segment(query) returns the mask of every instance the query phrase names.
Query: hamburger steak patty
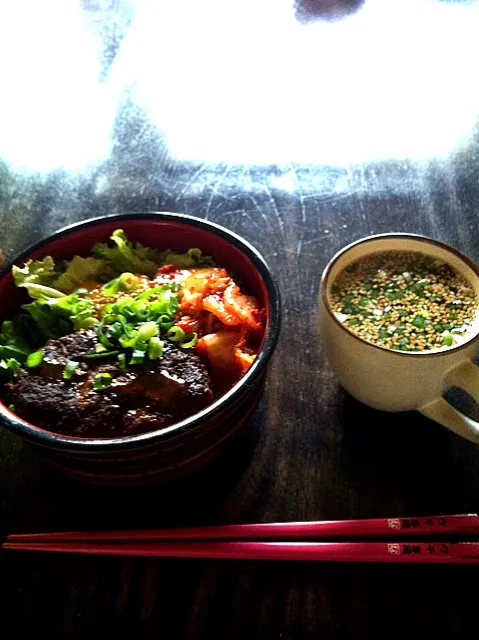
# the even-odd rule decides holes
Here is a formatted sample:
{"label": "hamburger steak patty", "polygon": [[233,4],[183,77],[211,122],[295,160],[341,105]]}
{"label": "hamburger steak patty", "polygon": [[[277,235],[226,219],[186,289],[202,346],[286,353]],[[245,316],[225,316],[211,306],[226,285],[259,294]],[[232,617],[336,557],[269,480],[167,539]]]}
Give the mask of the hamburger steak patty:
{"label": "hamburger steak patty", "polygon": [[[184,350],[166,340],[161,358],[138,365],[130,366],[125,373],[119,369],[114,358],[107,361],[101,359],[86,359],[85,355],[94,353],[97,340],[95,330],[74,332],[57,340],[50,341],[43,349],[43,362],[33,369],[18,369],[7,387],[17,415],[37,426],[53,432],[80,437],[94,437],[115,438],[152,431],[174,424],[201,410],[213,400],[210,378],[206,369],[199,357],[192,349]],[[104,391],[95,391],[93,384],[94,377],[100,373],[109,373],[112,377],[112,385]],[[80,363],[71,380],[63,380],[63,372],[68,359]]]}

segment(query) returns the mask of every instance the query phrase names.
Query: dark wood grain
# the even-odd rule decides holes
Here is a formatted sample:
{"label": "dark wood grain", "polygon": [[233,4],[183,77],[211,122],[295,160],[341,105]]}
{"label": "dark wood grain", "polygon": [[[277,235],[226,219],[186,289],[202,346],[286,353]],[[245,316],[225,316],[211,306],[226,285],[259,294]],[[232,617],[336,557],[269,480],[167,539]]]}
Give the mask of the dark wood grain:
{"label": "dark wood grain", "polygon": [[[266,392],[249,436],[225,459],[201,475],[167,487],[126,491],[83,487],[59,476],[8,431],[0,432],[0,533],[89,528],[126,528],[312,519],[352,518],[479,511],[479,449],[417,414],[386,414],[366,408],[342,391],[324,358],[317,326],[317,298],[321,271],[334,253],[351,241],[376,232],[401,231],[421,233],[446,241],[479,259],[479,181],[479,136],[476,132],[460,151],[416,162],[404,158],[339,166],[294,163],[265,166],[230,163],[199,163],[174,160],[162,133],[152,124],[147,113],[126,94],[118,99],[111,152],[105,161],[81,170],[29,170],[13,164],[7,155],[0,162],[0,245],[8,259],[33,242],[72,222],[117,212],[163,210],[187,213],[221,223],[254,244],[270,263],[283,295],[283,331],[269,374]],[[97,637],[103,624],[112,636],[142,638],[263,639],[403,637],[418,629],[424,637],[463,638],[476,621],[475,569],[464,567],[370,566],[275,563],[62,557],[0,552],[0,637],[21,638],[44,629],[53,637]],[[125,3],[83,3],[90,30],[102,42],[102,78],[112,65],[132,18]],[[360,16],[369,4],[353,3]]]}

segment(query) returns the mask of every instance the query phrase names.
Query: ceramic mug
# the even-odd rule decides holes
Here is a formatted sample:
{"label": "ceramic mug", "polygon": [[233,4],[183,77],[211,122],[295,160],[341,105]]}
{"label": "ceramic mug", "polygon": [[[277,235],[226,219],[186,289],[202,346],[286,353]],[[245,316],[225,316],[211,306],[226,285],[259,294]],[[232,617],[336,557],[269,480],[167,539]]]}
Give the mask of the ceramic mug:
{"label": "ceramic mug", "polygon": [[409,352],[392,350],[367,342],[347,329],[334,314],[329,299],[332,286],[337,276],[345,267],[370,254],[394,250],[419,252],[443,260],[466,279],[479,297],[479,268],[471,259],[454,248],[431,238],[410,234],[392,233],[368,237],[354,242],[337,253],[325,268],[321,280],[319,306],[319,321],[323,345],[327,359],[345,389],[358,400],[373,408],[392,412],[416,410],[468,440],[479,443],[479,423],[469,418],[456,409],[443,398],[444,393],[453,386],[460,387],[479,404],[479,368],[471,361],[479,353],[479,315],[460,344],[446,349],[421,352]]}

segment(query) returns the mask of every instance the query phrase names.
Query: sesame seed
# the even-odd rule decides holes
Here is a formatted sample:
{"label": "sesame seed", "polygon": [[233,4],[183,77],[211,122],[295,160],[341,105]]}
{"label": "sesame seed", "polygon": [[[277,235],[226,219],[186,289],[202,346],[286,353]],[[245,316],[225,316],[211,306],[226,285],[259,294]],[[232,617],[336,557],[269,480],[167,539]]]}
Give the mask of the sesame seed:
{"label": "sesame seed", "polygon": [[440,262],[434,258],[418,252],[389,251],[370,255],[348,266],[336,278],[329,297],[332,308],[338,318],[349,330],[365,340],[386,348],[407,351],[420,351],[449,348],[464,340],[478,314],[479,301],[471,285],[449,265]]}

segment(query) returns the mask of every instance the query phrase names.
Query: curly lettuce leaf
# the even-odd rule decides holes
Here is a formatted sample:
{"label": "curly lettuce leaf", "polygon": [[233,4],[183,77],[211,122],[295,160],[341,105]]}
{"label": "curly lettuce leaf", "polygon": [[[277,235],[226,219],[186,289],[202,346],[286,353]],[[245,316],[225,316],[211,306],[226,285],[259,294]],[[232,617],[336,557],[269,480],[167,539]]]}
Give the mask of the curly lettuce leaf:
{"label": "curly lettuce leaf", "polygon": [[0,373],[5,376],[26,362],[28,355],[49,341],[80,329],[86,329],[99,323],[93,302],[78,290],[88,280],[104,281],[125,273],[140,273],[153,277],[160,266],[170,264],[182,269],[214,264],[211,258],[203,255],[200,249],[193,248],[183,253],[176,253],[168,249],[161,252],[138,243],[130,242],[123,230],[119,229],[110,236],[113,244],[97,243],[92,250],[93,257],[75,257],[68,262],[56,264],[52,257],[48,256],[41,260],[28,260],[22,267],[14,266],[12,271],[16,286],[25,288],[33,301],[22,307],[26,312],[4,322],[0,327]]}
{"label": "curly lettuce leaf", "polygon": [[65,293],[72,293],[88,280],[94,280],[100,278],[107,270],[107,266],[104,260],[91,257],[84,258],[79,256],[76,256],[67,263],[65,272],[58,277],[54,283],[54,287]]}
{"label": "curly lettuce leaf", "polygon": [[52,257],[48,256],[41,260],[28,260],[22,268],[15,265],[12,268],[12,273],[14,280],[16,286],[26,288],[30,297],[34,299],[59,297],[64,294],[54,288],[55,282],[59,276],[58,269]]}
{"label": "curly lettuce leaf", "polygon": [[12,272],[16,286],[26,288],[30,297],[35,299],[59,297],[63,295],[71,293],[89,279],[94,279],[110,273],[105,261],[90,257],[85,258],[78,256],[67,262],[63,273],[59,272],[59,267],[50,255],[40,261],[28,260],[23,267],[13,266]]}
{"label": "curly lettuce leaf", "polygon": [[36,299],[42,299],[49,300],[63,297],[65,294],[57,289],[39,284],[33,283],[26,283],[18,286],[26,288],[28,293],[31,298]]}
{"label": "curly lettuce leaf", "polygon": [[6,358],[13,357],[23,362],[29,354],[31,350],[26,338],[22,325],[19,321],[7,320],[1,325],[0,338],[0,358]]}
{"label": "curly lettuce leaf", "polygon": [[44,299],[38,299],[31,303],[22,306],[31,316],[44,337],[44,342],[70,333],[74,330],[87,329],[99,323],[98,319],[94,314],[94,304],[90,299],[74,294],[57,298]]}
{"label": "curly lettuce leaf", "polygon": [[211,258],[203,255],[201,249],[193,248],[183,253],[177,253],[167,249],[161,252],[155,249],[136,243],[130,242],[122,229],[118,229],[112,234],[111,239],[117,246],[112,246],[106,243],[98,243],[93,247],[92,254],[108,262],[112,270],[118,275],[125,272],[140,273],[153,277],[160,266],[171,264],[179,268],[190,268],[214,264]]}
{"label": "curly lettuce leaf", "polygon": [[125,272],[140,273],[153,277],[158,268],[166,264],[171,264],[179,268],[190,268],[214,264],[211,258],[203,255],[200,249],[192,248],[183,253],[176,253],[168,249],[161,252],[137,242],[130,242],[122,229],[117,229],[111,236],[114,246],[104,243],[97,243],[92,250],[93,256],[87,257],[74,256],[71,260],[65,263],[56,263],[50,255],[41,260],[28,260],[23,267],[13,266],[12,272],[16,286],[26,288],[30,298],[48,300],[70,294],[80,287],[88,280],[106,281]]}
{"label": "curly lettuce leaf", "polygon": [[92,300],[76,294],[70,294],[61,298],[50,304],[53,314],[69,319],[73,326],[74,330],[85,329],[99,323],[98,319],[95,315],[95,306]]}
{"label": "curly lettuce leaf", "polygon": [[21,363],[14,358],[9,358],[5,359],[0,359],[0,376],[9,377],[19,368],[21,367]]}
{"label": "curly lettuce leaf", "polygon": [[20,313],[12,319],[4,321],[0,326],[0,377],[10,377],[16,369],[25,364],[29,355],[50,340],[55,339],[68,334],[75,330],[88,328],[98,323],[98,319],[93,315],[94,305],[89,299],[73,294],[67,296],[62,294],[62,297],[38,298],[22,307],[27,313]]}
{"label": "curly lettuce leaf", "polygon": [[67,318],[63,318],[53,312],[52,307],[47,299],[38,299],[31,303],[22,306],[30,315],[34,321],[38,331],[41,333],[44,343],[50,340],[55,339],[72,332],[72,325]]}
{"label": "curly lettuce leaf", "polygon": [[160,263],[161,254],[154,249],[145,246],[140,243],[133,243],[128,240],[124,231],[120,229],[112,233],[111,240],[116,244],[113,247],[105,243],[97,243],[92,250],[93,255],[110,263],[112,268],[119,274],[125,272],[140,273],[153,277],[157,270]]}
{"label": "curly lettuce leaf", "polygon": [[176,253],[168,249],[161,254],[161,265],[173,265],[178,268],[184,269],[210,265],[214,264],[210,256],[204,256],[199,248],[192,248],[183,253]]}
{"label": "curly lettuce leaf", "polygon": [[23,267],[13,266],[12,269],[12,273],[14,280],[16,286],[24,286],[32,284],[45,286],[49,286],[58,278],[58,274],[54,260],[50,255],[41,260],[30,260],[26,261]]}

